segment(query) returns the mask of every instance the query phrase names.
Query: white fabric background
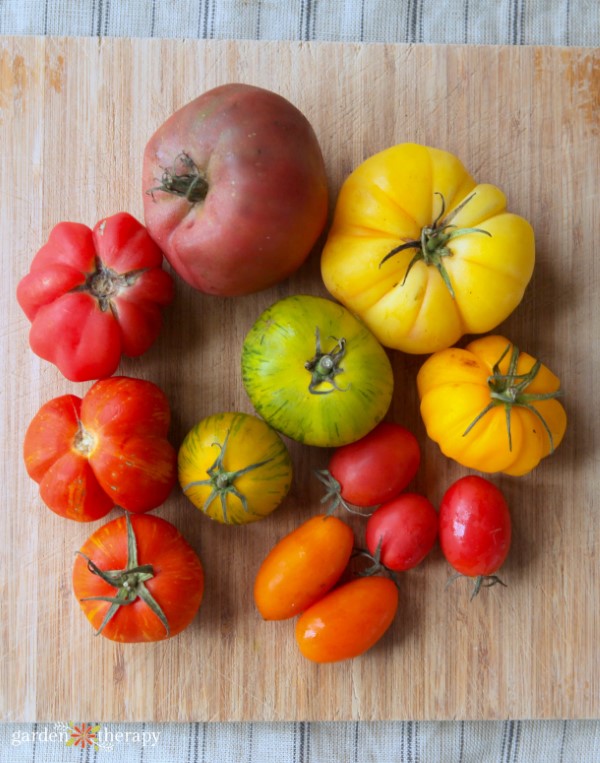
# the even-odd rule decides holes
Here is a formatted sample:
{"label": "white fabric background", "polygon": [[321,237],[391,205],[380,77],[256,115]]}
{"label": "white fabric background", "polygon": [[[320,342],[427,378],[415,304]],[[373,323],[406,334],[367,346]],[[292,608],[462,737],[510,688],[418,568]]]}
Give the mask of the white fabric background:
{"label": "white fabric background", "polygon": [[[594,0],[0,0],[0,34],[190,38],[283,39],[295,40],[589,46],[600,44],[600,4]],[[8,763],[48,763],[110,761],[146,763],[370,763],[592,763],[600,763],[600,723],[596,720],[576,722],[554,721],[341,723],[104,724],[101,729],[112,734],[112,749],[66,747],[64,740],[48,741],[53,723],[0,725],[0,761]]]}

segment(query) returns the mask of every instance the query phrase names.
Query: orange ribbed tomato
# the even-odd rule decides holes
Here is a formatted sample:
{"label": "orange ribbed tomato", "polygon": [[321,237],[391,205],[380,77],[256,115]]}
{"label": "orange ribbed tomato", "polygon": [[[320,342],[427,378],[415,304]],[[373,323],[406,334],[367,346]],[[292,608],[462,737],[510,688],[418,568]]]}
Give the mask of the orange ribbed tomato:
{"label": "orange ribbed tomato", "polygon": [[565,433],[567,422],[566,411],[556,398],[561,395],[559,379],[548,368],[501,336],[494,335],[476,339],[463,349],[454,347],[434,354],[425,361],[417,375],[421,414],[429,437],[437,443],[444,454],[466,467],[489,473],[501,472],[511,475],[522,475],[529,472],[558,447]]}

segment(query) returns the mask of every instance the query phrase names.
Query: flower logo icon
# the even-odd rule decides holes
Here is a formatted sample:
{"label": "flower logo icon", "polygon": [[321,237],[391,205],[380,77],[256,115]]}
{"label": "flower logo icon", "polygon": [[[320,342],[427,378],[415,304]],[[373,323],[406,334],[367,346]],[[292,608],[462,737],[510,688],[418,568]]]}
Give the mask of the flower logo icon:
{"label": "flower logo icon", "polygon": [[97,742],[97,732],[102,728],[98,725],[93,725],[89,723],[83,723],[76,725],[70,721],[68,725],[71,731],[69,738],[67,740],[66,745],[78,747],[85,749],[88,745],[97,750],[99,749]]}

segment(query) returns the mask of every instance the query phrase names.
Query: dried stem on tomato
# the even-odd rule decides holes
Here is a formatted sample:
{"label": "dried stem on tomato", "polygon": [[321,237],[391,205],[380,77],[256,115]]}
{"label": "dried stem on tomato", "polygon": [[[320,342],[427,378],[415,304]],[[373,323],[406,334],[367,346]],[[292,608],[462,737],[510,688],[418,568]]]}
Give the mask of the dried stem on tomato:
{"label": "dried stem on tomato", "polygon": [[514,405],[528,410],[540,420],[549,439],[550,447],[550,453],[554,453],[554,445],[552,433],[546,421],[534,404],[540,401],[554,399],[563,395],[560,389],[546,393],[529,393],[525,391],[536,377],[541,367],[541,362],[537,359],[528,372],[520,374],[516,372],[520,351],[516,346],[512,345],[512,351],[508,371],[505,375],[500,371],[500,364],[506,356],[511,348],[510,342],[500,357],[493,367],[493,373],[487,380],[491,400],[469,425],[463,434],[465,437],[481,419],[490,411],[498,406],[504,406],[505,410],[509,449],[512,452],[511,419],[511,412]]}
{"label": "dried stem on tomato", "polygon": [[112,603],[95,635],[99,635],[107,624],[121,607],[133,603],[137,598],[141,598],[150,608],[165,627],[168,636],[170,632],[169,624],[163,611],[152,595],[145,586],[145,582],[153,578],[155,574],[151,564],[138,565],[136,536],[128,513],[126,514],[128,556],[126,569],[120,570],[102,570],[88,557],[79,551],[77,553],[86,559],[89,571],[103,580],[117,590],[116,597],[102,596],[83,597],[80,601],[106,601]]}
{"label": "dried stem on tomato", "polygon": [[478,228],[458,228],[450,222],[474,197],[475,193],[470,194],[451,212],[444,219],[445,209],[445,199],[441,193],[435,192],[441,199],[441,211],[431,226],[426,226],[422,229],[420,239],[406,242],[391,250],[379,263],[379,268],[392,257],[402,251],[409,249],[417,249],[416,253],[410,261],[401,284],[403,286],[412,268],[416,262],[422,261],[427,265],[436,267],[452,297],[455,297],[454,290],[443,259],[453,254],[446,244],[454,238],[471,233],[480,233],[491,237],[491,232]]}
{"label": "dried stem on tomato", "polygon": [[199,169],[191,157],[186,152],[182,152],[175,157],[172,169],[164,169],[159,185],[148,190],[145,192],[153,197],[155,192],[160,191],[184,198],[191,204],[203,201],[208,193],[209,185],[205,176]]}
{"label": "dried stem on tomato", "polygon": [[[313,394],[329,394],[335,390],[340,391],[344,391],[349,388],[340,388],[334,378],[345,370],[339,365],[346,352],[346,340],[343,338],[329,337],[336,343],[331,351],[323,352],[321,345],[320,328],[316,327],[316,339],[315,356],[310,360],[305,363],[305,367],[311,374],[311,380],[308,387],[309,391]],[[320,389],[319,386],[325,383],[332,385],[329,389]]]}

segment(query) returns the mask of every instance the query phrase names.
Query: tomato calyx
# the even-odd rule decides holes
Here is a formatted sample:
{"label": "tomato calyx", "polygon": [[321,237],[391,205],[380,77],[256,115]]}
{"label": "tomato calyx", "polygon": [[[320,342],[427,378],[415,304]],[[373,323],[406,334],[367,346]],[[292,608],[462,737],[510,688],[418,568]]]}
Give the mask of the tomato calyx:
{"label": "tomato calyx", "polygon": [[550,453],[554,453],[554,442],[552,433],[544,417],[532,403],[556,398],[562,395],[561,389],[546,393],[529,393],[525,391],[536,377],[542,365],[537,359],[527,373],[518,374],[516,370],[520,353],[519,349],[513,344],[507,373],[503,374],[500,369],[500,364],[511,349],[511,344],[509,343],[498,360],[493,367],[493,373],[487,380],[491,400],[469,425],[463,434],[465,437],[481,419],[491,410],[497,406],[502,405],[505,409],[509,451],[512,451],[511,418],[511,413],[513,406],[525,408],[535,415],[540,421],[548,437],[550,445]]}
{"label": "tomato calyx", "polygon": [[202,509],[206,513],[212,502],[219,498],[224,522],[228,524],[227,495],[232,494],[241,502],[244,512],[249,513],[249,508],[246,496],[236,488],[235,481],[241,476],[268,464],[273,458],[263,460],[234,471],[226,470],[223,463],[230,433],[229,428],[222,444],[218,442],[212,444],[219,448],[219,453],[213,464],[206,471],[210,478],[203,480],[199,480],[188,483],[181,488],[185,494],[190,488],[202,485],[208,485],[212,487],[212,491],[204,503]]}
{"label": "tomato calyx", "polygon": [[445,218],[445,198],[440,192],[434,192],[441,198],[441,210],[431,226],[426,226],[422,228],[420,239],[406,242],[388,252],[380,262],[379,267],[392,257],[402,251],[410,249],[418,249],[408,265],[401,286],[403,286],[412,268],[417,262],[422,261],[427,265],[436,267],[452,297],[455,297],[453,286],[443,261],[445,257],[452,256],[453,252],[447,245],[452,239],[462,235],[473,233],[481,233],[491,237],[491,232],[478,228],[458,228],[450,222],[474,197],[475,193],[470,194],[451,212]]}
{"label": "tomato calyx", "polygon": [[111,604],[96,634],[99,635],[121,607],[133,603],[137,598],[141,598],[150,608],[165,627],[168,636],[170,632],[169,623],[162,609],[144,584],[156,575],[151,564],[138,565],[137,552],[137,543],[134,530],[129,516],[126,512],[127,540],[127,567],[122,570],[102,570],[88,557],[80,551],[76,552],[86,560],[89,571],[118,590],[115,597],[103,596],[96,596],[84,597],[80,601],[105,601]]}
{"label": "tomato calyx", "polygon": [[356,573],[358,577],[387,576],[392,580],[398,589],[400,588],[399,579],[397,573],[385,565],[381,560],[382,547],[383,543],[383,538],[381,538],[378,544],[374,554],[372,554],[366,549],[356,547],[353,549],[352,556],[353,559],[362,559],[367,560],[370,564]]}
{"label": "tomato calyx", "polygon": [[78,428],[73,439],[73,448],[79,454],[85,457],[89,457],[96,446],[97,442],[95,435],[84,427],[82,422],[78,419]]}
{"label": "tomato calyx", "polygon": [[[323,352],[321,345],[320,329],[317,325],[315,332],[315,356],[305,363],[305,367],[311,374],[311,380],[308,387],[310,394],[328,394],[334,391],[346,391],[349,387],[341,388],[334,378],[345,370],[339,365],[346,352],[346,338],[329,337],[336,343],[330,351]],[[318,389],[324,383],[332,386],[328,389]]]}
{"label": "tomato calyx", "polygon": [[136,281],[147,269],[142,268],[125,273],[118,273],[104,264],[99,257],[96,257],[95,270],[88,274],[84,283],[73,288],[71,292],[86,292],[97,301],[99,308],[104,312],[110,309],[116,311],[111,301],[123,291],[133,285]]}
{"label": "tomato calyx", "polygon": [[160,191],[184,198],[192,205],[205,199],[209,189],[209,185],[205,175],[198,168],[187,152],[183,151],[175,157],[172,169],[164,169],[159,185],[147,190],[146,193],[154,198],[154,193]]}
{"label": "tomato calyx", "polygon": [[342,497],[342,487],[339,481],[326,469],[314,469],[314,475],[326,486],[326,493],[321,499],[321,503],[331,502],[326,511],[327,516],[333,515],[338,508],[342,508],[350,513],[365,517],[370,517],[377,507],[363,511],[353,507]]}
{"label": "tomato calyx", "polygon": [[507,584],[498,576],[494,574],[490,575],[478,575],[473,577],[459,573],[454,573],[448,580],[445,587],[448,587],[458,579],[466,577],[474,580],[474,584],[470,599],[473,600],[480,592],[483,587],[489,588],[495,585],[500,585],[507,588]]}

